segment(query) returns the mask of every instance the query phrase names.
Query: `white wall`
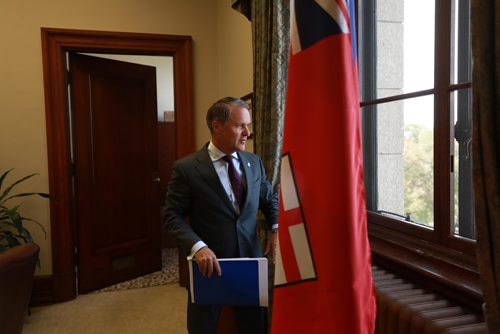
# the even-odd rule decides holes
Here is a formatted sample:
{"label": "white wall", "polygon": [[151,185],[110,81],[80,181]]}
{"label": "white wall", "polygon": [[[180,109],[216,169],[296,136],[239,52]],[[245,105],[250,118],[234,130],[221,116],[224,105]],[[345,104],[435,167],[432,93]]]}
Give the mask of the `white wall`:
{"label": "white wall", "polygon": [[84,55],[109,59],[138,64],[155,67],[156,71],[157,101],[157,107],[158,121],[164,121],[164,111],[174,111],[174,84],[173,61],[173,57],[165,56],[153,56],[131,55],[101,54],[81,53]]}

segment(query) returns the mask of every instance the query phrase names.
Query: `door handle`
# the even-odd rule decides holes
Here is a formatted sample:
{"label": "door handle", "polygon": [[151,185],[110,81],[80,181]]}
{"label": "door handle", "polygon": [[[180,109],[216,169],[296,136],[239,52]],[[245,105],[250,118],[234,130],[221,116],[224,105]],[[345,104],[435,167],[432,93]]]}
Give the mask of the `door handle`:
{"label": "door handle", "polygon": [[153,182],[158,183],[162,182],[161,181],[160,176],[159,178],[159,174],[158,172],[154,172],[153,175]]}

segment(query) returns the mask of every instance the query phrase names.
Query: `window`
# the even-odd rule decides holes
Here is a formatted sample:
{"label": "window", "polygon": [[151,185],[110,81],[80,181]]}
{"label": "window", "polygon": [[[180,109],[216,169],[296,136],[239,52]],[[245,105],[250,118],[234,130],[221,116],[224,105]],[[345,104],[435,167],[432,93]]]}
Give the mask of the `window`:
{"label": "window", "polygon": [[473,267],[475,245],[472,189],[471,120],[470,0],[358,0],[359,59],[365,179],[366,185],[369,226],[376,227],[381,231],[407,238],[413,237],[416,244],[432,244],[458,259],[464,254],[470,255],[470,262]]}

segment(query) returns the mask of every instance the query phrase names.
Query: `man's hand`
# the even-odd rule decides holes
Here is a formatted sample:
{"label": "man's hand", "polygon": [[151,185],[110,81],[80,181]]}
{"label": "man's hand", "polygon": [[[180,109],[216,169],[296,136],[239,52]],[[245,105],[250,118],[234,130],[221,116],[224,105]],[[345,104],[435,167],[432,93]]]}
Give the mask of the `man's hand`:
{"label": "man's hand", "polygon": [[269,254],[271,254],[271,261],[274,265],[276,262],[276,254],[277,242],[278,234],[276,231],[275,233],[271,233],[269,236],[264,254],[266,256]]}
{"label": "man's hand", "polygon": [[202,275],[210,278],[215,270],[218,276],[221,276],[221,271],[220,266],[216,257],[212,250],[207,247],[203,247],[194,254],[194,258],[197,264]]}

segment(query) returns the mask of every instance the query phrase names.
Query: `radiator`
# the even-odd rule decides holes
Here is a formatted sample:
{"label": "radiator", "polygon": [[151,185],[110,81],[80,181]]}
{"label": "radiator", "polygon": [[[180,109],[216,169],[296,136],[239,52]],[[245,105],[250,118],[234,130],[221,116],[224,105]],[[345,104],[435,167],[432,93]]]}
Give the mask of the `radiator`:
{"label": "radiator", "polygon": [[413,283],[407,281],[381,268],[374,266],[372,272],[377,295],[377,307],[376,334],[488,334],[488,329],[482,317],[467,310]]}

